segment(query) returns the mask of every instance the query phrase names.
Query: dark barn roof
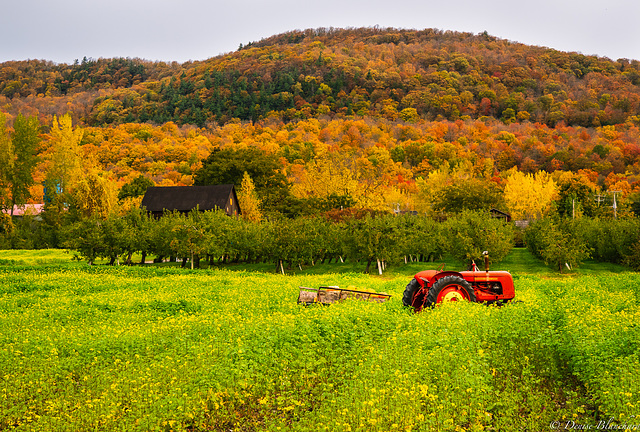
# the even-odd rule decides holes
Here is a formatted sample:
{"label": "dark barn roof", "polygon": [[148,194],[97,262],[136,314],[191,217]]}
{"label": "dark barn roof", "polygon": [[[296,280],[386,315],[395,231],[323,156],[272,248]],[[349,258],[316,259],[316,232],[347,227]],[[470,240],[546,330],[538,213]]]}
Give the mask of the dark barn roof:
{"label": "dark barn roof", "polygon": [[511,215],[509,214],[494,208],[493,207],[490,211],[492,217],[497,218],[502,218],[509,222],[511,221]]}
{"label": "dark barn roof", "polygon": [[227,184],[225,185],[192,186],[156,187],[149,187],[146,192],[141,204],[147,211],[155,213],[167,211],[172,211],[187,212],[193,210],[197,207],[200,211],[204,211],[218,209],[223,210],[227,209],[230,198],[237,204],[237,198],[233,184]]}

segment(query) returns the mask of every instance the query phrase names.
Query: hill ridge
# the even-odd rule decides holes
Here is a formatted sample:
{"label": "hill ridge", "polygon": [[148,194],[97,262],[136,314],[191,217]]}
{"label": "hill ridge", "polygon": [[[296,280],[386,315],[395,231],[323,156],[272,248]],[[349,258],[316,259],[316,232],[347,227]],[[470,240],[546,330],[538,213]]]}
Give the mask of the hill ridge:
{"label": "hill ridge", "polygon": [[[618,61],[518,43],[488,35],[430,29],[359,28],[349,29],[319,28],[286,32],[240,47],[237,51],[201,61],[178,63],[153,62],[136,59],[84,59],[71,65],[58,65],[38,60],[0,63],[0,101],[5,111],[14,116],[23,109],[59,116],[72,109],[80,122],[94,126],[132,122],[195,124],[223,124],[234,118],[253,121],[275,115],[285,120],[323,116],[365,115],[395,119],[406,109],[405,115],[429,120],[492,117],[506,121],[535,121],[553,126],[559,122],[586,127],[619,124],[640,114],[640,62],[622,59]],[[39,97],[47,100],[48,109],[42,109]]]}

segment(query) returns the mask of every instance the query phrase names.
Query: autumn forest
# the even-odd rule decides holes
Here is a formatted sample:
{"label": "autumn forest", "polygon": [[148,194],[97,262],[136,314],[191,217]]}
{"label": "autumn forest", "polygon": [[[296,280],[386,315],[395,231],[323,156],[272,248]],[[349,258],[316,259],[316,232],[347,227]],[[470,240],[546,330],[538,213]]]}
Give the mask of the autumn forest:
{"label": "autumn forest", "polygon": [[[246,171],[255,195],[253,204],[245,199],[248,210],[253,205],[261,214],[275,212],[290,216],[347,207],[385,211],[412,211],[430,215],[484,207],[497,208],[519,219],[534,218],[553,208],[561,210],[567,197],[580,202],[579,211],[591,215],[611,215],[614,196],[618,212],[632,212],[640,194],[640,61],[624,59],[615,60],[520,44],[490,36],[434,30],[414,31],[376,28],[344,29],[332,28],[290,32],[240,46],[238,51],[203,61],[179,64],[130,59],[83,59],[68,65],[36,60],[0,63],[0,171],[3,209],[15,204],[48,202],[47,189],[72,193],[84,214],[104,213],[134,203],[140,185],[194,185],[213,181],[207,170],[222,156],[234,167],[234,175],[218,179],[240,185]],[[34,156],[32,176],[22,193],[8,173],[19,160],[20,142],[31,127],[37,129],[29,147]],[[55,178],[54,188],[46,182]]]}

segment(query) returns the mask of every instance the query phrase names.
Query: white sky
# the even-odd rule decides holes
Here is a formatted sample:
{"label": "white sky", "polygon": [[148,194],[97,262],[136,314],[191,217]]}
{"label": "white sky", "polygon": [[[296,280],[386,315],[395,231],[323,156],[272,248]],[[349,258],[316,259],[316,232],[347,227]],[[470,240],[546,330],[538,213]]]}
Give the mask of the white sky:
{"label": "white sky", "polygon": [[529,44],[608,57],[614,60],[619,58],[640,59],[640,0],[540,0],[536,1],[478,0],[327,0],[321,1],[299,0],[136,0],[4,0],[0,11],[0,62],[11,60],[43,59],[61,63],[70,63],[85,56],[89,58],[136,57],[150,60],[175,61],[202,60],[235,50],[241,45],[290,30],[323,27],[368,27],[373,26],[415,29],[433,28],[478,33],[485,31],[496,37]]}

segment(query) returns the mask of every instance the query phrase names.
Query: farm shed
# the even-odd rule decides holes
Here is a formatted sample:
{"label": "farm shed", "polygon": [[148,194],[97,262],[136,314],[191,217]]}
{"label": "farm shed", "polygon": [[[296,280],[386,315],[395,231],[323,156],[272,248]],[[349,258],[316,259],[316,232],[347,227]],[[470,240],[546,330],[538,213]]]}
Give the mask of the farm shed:
{"label": "farm shed", "polygon": [[2,210],[2,213],[9,215],[13,214],[13,218],[22,218],[25,216],[32,216],[41,221],[40,214],[44,209],[44,204],[26,204],[22,206],[13,206],[13,212],[9,209]]}
{"label": "farm shed", "polygon": [[160,217],[165,211],[177,211],[183,213],[187,213],[197,208],[201,211],[205,211],[218,209],[223,210],[230,216],[238,216],[241,212],[233,183],[225,185],[191,186],[157,187],[149,187],[144,196],[141,205],[150,213],[156,217]]}
{"label": "farm shed", "polygon": [[507,213],[501,211],[494,208],[490,210],[491,216],[494,218],[502,219],[506,222],[511,222],[511,215]]}

